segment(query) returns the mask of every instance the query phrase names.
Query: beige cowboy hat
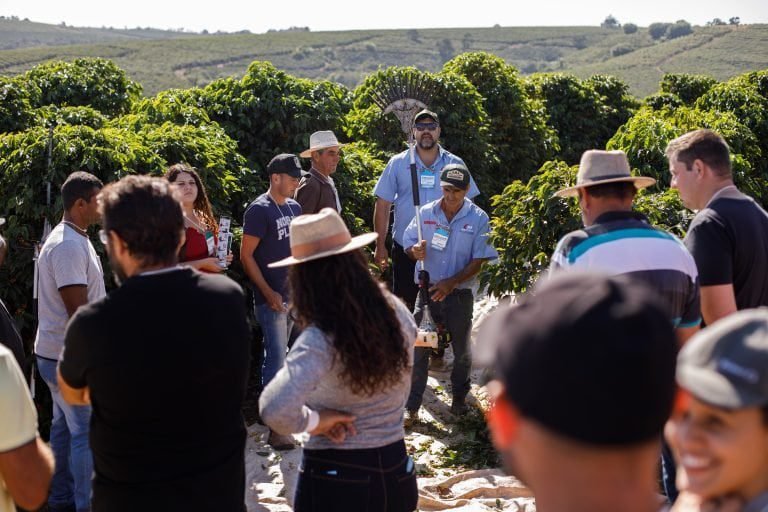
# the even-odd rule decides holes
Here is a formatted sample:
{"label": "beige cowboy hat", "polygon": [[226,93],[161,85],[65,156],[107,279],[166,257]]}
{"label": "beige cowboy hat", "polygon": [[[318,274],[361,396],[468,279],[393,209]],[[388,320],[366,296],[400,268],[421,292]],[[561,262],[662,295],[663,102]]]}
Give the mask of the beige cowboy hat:
{"label": "beige cowboy hat", "polygon": [[559,190],[554,195],[558,197],[570,197],[578,195],[577,189],[602,184],[616,182],[632,182],[638,190],[656,184],[655,178],[631,175],[630,167],[626,154],[620,150],[609,151],[597,150],[588,150],[582,155],[577,176],[576,185]]}
{"label": "beige cowboy hat", "polygon": [[269,264],[268,267],[272,268],[293,265],[330,256],[353,251],[371,243],[378,237],[377,233],[368,233],[354,237],[350,235],[349,231],[338,213],[333,208],[323,208],[316,214],[299,215],[290,223],[290,236],[291,256]]}
{"label": "beige cowboy hat", "polygon": [[333,147],[341,147],[345,144],[340,144],[332,131],[318,131],[310,134],[309,148],[300,153],[300,157],[305,158],[311,157],[311,153],[318,150]]}

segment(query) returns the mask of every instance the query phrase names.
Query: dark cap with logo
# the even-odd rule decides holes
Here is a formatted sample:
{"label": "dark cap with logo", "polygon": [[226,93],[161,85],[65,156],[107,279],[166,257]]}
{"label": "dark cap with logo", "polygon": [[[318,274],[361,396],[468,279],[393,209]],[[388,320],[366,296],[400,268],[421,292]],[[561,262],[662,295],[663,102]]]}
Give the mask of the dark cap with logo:
{"label": "dark cap with logo", "polygon": [[626,277],[565,271],[524,296],[517,305],[496,310],[480,328],[475,361],[490,370],[495,378],[504,384],[505,394],[521,414],[560,436],[589,445],[610,446],[632,445],[658,439],[672,408],[675,386],[676,341],[672,324],[656,293],[645,285]]}
{"label": "dark cap with logo", "polygon": [[677,379],[679,385],[700,400],[718,407],[736,409],[768,406],[768,308],[762,307],[757,309],[743,310],[728,316],[712,324],[698,333],[688,341],[678,356]]}
{"label": "dark cap with logo", "polygon": [[298,157],[293,154],[280,154],[272,158],[272,159],[267,166],[267,174],[286,174],[295,178],[301,178],[302,174],[301,166]]}
{"label": "dark cap with logo", "polygon": [[469,187],[470,181],[470,173],[466,167],[460,164],[447,164],[442,170],[440,176],[440,183],[442,187],[447,185],[452,186],[465,190]]}
{"label": "dark cap with logo", "polygon": [[424,118],[431,118],[435,122],[439,123],[439,119],[437,114],[427,109],[423,109],[416,114],[414,118],[414,123],[415,123]]}

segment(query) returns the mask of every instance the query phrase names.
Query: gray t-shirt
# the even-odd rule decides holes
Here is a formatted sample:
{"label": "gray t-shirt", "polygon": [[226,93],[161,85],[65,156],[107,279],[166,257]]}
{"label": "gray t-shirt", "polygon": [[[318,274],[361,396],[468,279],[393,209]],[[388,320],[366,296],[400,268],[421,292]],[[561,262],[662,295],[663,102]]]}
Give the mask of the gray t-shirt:
{"label": "gray t-shirt", "polygon": [[65,331],[69,317],[59,290],[64,287],[74,285],[87,285],[88,303],[100,299],[106,295],[101,262],[90,240],[66,224],[60,223],[53,229],[43,245],[38,260],[38,328],[34,348],[35,354],[48,359],[58,360],[63,347]]}
{"label": "gray t-shirt", "polygon": [[354,415],[357,434],[346,438],[342,444],[334,444],[324,436],[312,436],[304,447],[310,449],[359,449],[381,447],[404,438],[403,417],[405,403],[410,390],[414,340],[416,336],[416,325],[412,315],[400,300],[387,292],[387,296],[397,315],[409,355],[409,367],[404,370],[400,379],[396,384],[371,396],[354,393],[339,376],[340,370],[337,366],[340,362],[334,362],[334,349],[330,341],[322,331],[312,325],[304,330],[291,349],[284,365],[264,390],[260,399],[261,416],[264,421],[277,431],[298,433],[306,430],[311,410],[334,409]]}

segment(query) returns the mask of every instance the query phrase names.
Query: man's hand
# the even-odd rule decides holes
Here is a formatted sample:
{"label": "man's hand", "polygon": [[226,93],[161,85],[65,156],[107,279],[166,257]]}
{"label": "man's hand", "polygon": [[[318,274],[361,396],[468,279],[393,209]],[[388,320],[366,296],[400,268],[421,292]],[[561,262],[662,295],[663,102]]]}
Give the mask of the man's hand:
{"label": "man's hand", "polygon": [[223,268],[219,264],[218,258],[214,257],[210,257],[199,260],[199,264],[195,266],[200,270],[203,270],[209,272],[217,273],[222,272]]}
{"label": "man's hand", "polygon": [[270,291],[264,294],[267,305],[273,310],[277,312],[286,312],[281,294],[273,290],[268,290]]}
{"label": "man's hand", "polygon": [[426,256],[426,242],[427,241],[423,240],[419,243],[414,245],[410,248],[411,256],[415,261],[424,260]]}
{"label": "man's hand", "polygon": [[436,284],[429,288],[429,292],[433,292],[431,299],[434,301],[439,302],[443,300],[456,288],[458,284],[455,280],[451,278],[447,278],[440,281],[436,283]]}
{"label": "man's hand", "polygon": [[375,247],[374,258],[375,265],[376,263],[383,272],[387,268],[388,264],[388,259],[389,255],[384,243],[377,243]]}
{"label": "man's hand", "polygon": [[312,436],[325,435],[333,442],[338,444],[344,441],[348,435],[356,435],[356,430],[354,426],[355,417],[343,412],[330,409],[318,410],[319,422],[315,429],[309,432]]}

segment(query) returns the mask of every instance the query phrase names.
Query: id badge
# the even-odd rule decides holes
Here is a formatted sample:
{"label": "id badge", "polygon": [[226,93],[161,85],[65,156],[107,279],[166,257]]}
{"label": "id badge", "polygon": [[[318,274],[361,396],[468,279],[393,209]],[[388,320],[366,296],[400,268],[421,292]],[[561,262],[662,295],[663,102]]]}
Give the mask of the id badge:
{"label": "id badge", "polygon": [[445,226],[438,226],[435,231],[433,235],[431,243],[431,247],[436,250],[441,251],[445,250],[449,239],[450,233],[450,229]]}
{"label": "id badge", "polygon": [[420,184],[421,188],[430,189],[435,187],[436,178],[435,174],[427,170],[422,170],[420,177]]}
{"label": "id badge", "polygon": [[215,253],[216,245],[216,240],[215,240],[213,232],[209,231],[205,231],[205,237],[207,245],[208,253],[209,256],[214,254]]}

